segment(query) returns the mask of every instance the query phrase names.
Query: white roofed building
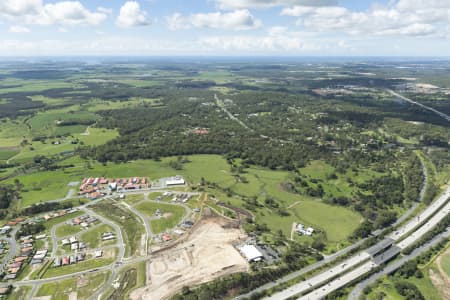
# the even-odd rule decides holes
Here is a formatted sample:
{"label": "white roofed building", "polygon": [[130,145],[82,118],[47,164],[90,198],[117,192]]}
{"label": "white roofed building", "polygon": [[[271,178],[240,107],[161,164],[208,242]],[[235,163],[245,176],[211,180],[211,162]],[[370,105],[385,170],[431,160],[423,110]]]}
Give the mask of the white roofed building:
{"label": "white roofed building", "polygon": [[244,257],[250,262],[256,262],[261,261],[264,257],[262,253],[253,245],[245,245],[238,247],[239,250]]}
{"label": "white roofed building", "polygon": [[166,184],[167,186],[176,185],[183,185],[185,184],[185,180],[181,176],[177,176],[175,177],[169,178],[166,180]]}

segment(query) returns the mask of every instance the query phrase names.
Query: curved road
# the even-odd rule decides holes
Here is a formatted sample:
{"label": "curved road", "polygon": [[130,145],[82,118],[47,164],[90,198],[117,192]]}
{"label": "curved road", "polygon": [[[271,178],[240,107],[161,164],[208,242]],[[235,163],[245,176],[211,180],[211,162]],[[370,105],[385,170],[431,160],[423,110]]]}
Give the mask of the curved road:
{"label": "curved road", "polygon": [[3,259],[1,264],[0,266],[0,270],[3,270],[4,268],[8,263],[10,261],[14,258],[18,249],[17,242],[15,238],[16,233],[19,229],[18,225],[17,227],[13,229],[10,233],[10,237],[1,237],[0,240],[8,242],[10,246],[8,253]]}

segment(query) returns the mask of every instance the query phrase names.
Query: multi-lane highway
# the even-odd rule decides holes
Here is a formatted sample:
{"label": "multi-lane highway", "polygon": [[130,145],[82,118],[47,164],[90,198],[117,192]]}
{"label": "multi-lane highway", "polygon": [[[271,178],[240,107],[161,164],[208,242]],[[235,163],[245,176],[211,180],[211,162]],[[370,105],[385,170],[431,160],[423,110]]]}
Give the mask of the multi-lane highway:
{"label": "multi-lane highway", "polygon": [[358,300],[365,287],[373,283],[378,279],[386,275],[390,274],[399,268],[408,261],[414,259],[423,253],[429,250],[441,242],[448,239],[450,236],[450,227],[446,231],[436,236],[430,241],[419,247],[413,250],[411,254],[404,256],[390,264],[389,264],[379,272],[374,274],[368,278],[357,284],[350,294],[348,300]]}
{"label": "multi-lane highway", "polygon": [[[299,299],[319,299],[359,278],[390,259],[396,255],[402,250],[412,245],[416,242],[445,218],[450,211],[450,203],[447,202],[450,196],[450,186],[434,202],[417,217],[403,225],[397,232],[365,251],[361,252],[332,268],[275,294],[268,298],[273,300],[286,299],[297,295],[306,294]],[[406,238],[402,239],[407,233],[411,233]]]}

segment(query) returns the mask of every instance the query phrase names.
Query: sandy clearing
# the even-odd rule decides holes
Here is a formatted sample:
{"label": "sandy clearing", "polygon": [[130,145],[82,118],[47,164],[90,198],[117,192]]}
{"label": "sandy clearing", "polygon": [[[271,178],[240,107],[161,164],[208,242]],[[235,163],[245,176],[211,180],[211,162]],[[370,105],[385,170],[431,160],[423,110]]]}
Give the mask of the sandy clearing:
{"label": "sandy clearing", "polygon": [[450,249],[447,249],[445,252],[438,256],[436,260],[436,264],[438,269],[438,273],[434,272],[430,269],[430,278],[433,284],[436,288],[441,296],[445,299],[450,299],[450,279],[449,277],[442,267],[441,262],[442,264],[442,258],[446,255],[450,254]]}
{"label": "sandy clearing", "polygon": [[233,243],[246,238],[245,232],[237,228],[230,228],[229,221],[218,217],[214,217],[201,220],[200,222],[189,235],[186,240],[173,248],[157,254],[150,262],[147,275],[149,284],[145,287],[134,291],[130,294],[130,299],[167,299],[181,290],[183,286],[191,286],[210,281],[218,277],[228,274],[248,271],[249,267],[247,262],[232,245]]}

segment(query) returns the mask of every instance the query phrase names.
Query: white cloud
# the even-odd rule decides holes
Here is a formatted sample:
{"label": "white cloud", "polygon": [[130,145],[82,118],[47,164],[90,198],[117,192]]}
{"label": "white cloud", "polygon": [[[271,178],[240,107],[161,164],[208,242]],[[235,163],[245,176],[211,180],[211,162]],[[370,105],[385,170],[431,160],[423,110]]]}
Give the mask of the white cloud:
{"label": "white cloud", "polygon": [[65,25],[97,25],[104,21],[107,17],[105,13],[101,12],[92,12],[85,8],[80,2],[76,1],[64,1],[62,2],[58,2],[54,4],[46,4],[38,17],[33,20],[34,23],[46,25],[58,24]]}
{"label": "white cloud", "polygon": [[175,30],[186,29],[190,27],[189,20],[188,18],[183,16],[179,13],[174,13],[173,15],[166,17],[166,19],[168,26],[170,30]]}
{"label": "white cloud", "polygon": [[393,35],[416,36],[426,36],[438,33],[443,24],[448,24],[450,21],[450,0],[434,0],[428,1],[412,0],[401,0],[393,2],[387,6],[375,5],[369,10],[362,12],[355,12],[343,7],[335,6],[322,7],[302,6],[295,6],[283,9],[280,15],[298,17],[296,24],[302,26],[308,30],[318,32],[342,32],[354,35]]}
{"label": "white cloud", "polygon": [[8,30],[11,33],[29,33],[30,31],[31,30],[26,27],[22,26],[12,25],[14,26],[10,26]]}
{"label": "white cloud", "polygon": [[83,4],[78,1],[64,1],[46,4],[41,0],[2,0],[0,4],[0,19],[4,19],[10,21],[21,22],[27,24],[52,25],[97,25],[104,21],[107,17],[105,13],[99,10],[97,11],[91,11],[84,7]]}
{"label": "white cloud", "polygon": [[97,8],[98,11],[105,14],[109,15],[113,13],[113,10],[110,8],[106,8],[101,6]]}
{"label": "white cloud", "polygon": [[0,16],[7,18],[18,17],[26,15],[34,15],[39,14],[43,6],[42,0],[2,0],[0,3]]}
{"label": "white cloud", "polygon": [[338,1],[334,0],[216,0],[218,7],[222,9],[232,9],[255,8],[267,8],[281,6],[290,6],[294,5],[311,6],[323,6],[336,5]]}
{"label": "white cloud", "polygon": [[135,1],[128,1],[120,8],[120,13],[116,21],[116,25],[120,27],[127,27],[146,26],[151,24],[147,17],[147,13],[144,11],[142,11],[139,3]]}
{"label": "white cloud", "polygon": [[243,9],[225,13],[220,12],[193,14],[185,17],[178,13],[173,14],[167,18],[168,25],[171,30],[185,29],[194,27],[195,28],[207,28],[233,30],[249,30],[258,28],[262,26],[262,22],[254,17],[247,9]]}

